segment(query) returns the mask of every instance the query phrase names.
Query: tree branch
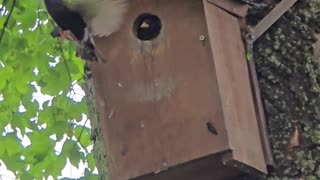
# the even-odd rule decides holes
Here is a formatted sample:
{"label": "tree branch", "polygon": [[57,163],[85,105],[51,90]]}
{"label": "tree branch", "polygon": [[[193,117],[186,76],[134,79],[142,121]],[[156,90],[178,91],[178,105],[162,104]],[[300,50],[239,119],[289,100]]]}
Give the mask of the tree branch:
{"label": "tree branch", "polygon": [[66,59],[64,55],[64,53],[61,42],[58,38],[57,42],[58,40],[59,49],[61,53],[62,58],[65,65],[66,69],[68,73],[70,84],[72,84],[72,80],[71,73],[70,69],[66,61]]}
{"label": "tree branch", "polygon": [[[1,45],[1,41],[2,41],[5,30],[8,25],[9,21],[13,11],[16,4],[16,0],[13,0],[13,3],[9,12],[9,15],[7,17],[5,22],[4,22],[2,30],[0,36],[0,43]],[[6,0],[3,0],[3,3],[6,3]],[[3,7],[1,8],[2,10],[3,8]],[[4,4],[2,5],[4,6]]]}
{"label": "tree branch", "polygon": [[39,2],[39,6],[37,10],[37,14],[38,18],[37,25],[40,29],[41,34],[43,34],[42,25],[41,26],[40,12],[40,4]]}

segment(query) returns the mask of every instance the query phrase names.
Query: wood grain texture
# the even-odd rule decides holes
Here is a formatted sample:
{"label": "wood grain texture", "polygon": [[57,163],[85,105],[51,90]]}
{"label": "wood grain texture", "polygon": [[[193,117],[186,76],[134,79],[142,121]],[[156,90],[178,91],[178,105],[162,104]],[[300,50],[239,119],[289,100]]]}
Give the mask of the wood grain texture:
{"label": "wood grain texture", "polygon": [[228,136],[229,145],[233,150],[233,159],[255,168],[260,171],[266,172],[266,165],[264,159],[262,148],[254,106],[252,94],[250,87],[250,82],[244,47],[242,42],[240,29],[238,23],[238,19],[226,13],[221,9],[208,3],[206,0],[204,0],[205,11],[207,19],[209,36],[212,46],[212,52],[215,66],[222,105]]}
{"label": "wood grain texture", "polygon": [[[229,149],[226,135],[217,83],[205,19],[202,1],[196,0],[152,0],[132,0],[126,22],[120,31],[105,39],[96,39],[96,45],[109,62],[103,65],[94,63],[92,69],[94,82],[96,87],[98,108],[102,131],[107,145],[109,166],[112,180],[121,180],[133,178],[141,175],[161,171],[173,166]],[[133,23],[136,17],[147,12],[157,15],[162,21],[162,29],[159,37],[152,41],[141,41],[136,38],[133,32]],[[206,123],[210,121],[218,131],[218,136],[208,132]],[[200,36],[205,36],[204,42],[199,40]]]}

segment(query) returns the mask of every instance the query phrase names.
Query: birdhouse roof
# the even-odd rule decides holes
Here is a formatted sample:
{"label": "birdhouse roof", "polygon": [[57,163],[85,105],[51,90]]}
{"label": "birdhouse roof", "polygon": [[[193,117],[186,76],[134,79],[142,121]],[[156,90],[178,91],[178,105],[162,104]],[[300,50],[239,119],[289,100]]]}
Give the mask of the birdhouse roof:
{"label": "birdhouse roof", "polygon": [[247,13],[248,9],[248,5],[241,2],[242,1],[236,0],[207,0],[214,5],[215,5],[236,16],[241,17],[245,17]]}

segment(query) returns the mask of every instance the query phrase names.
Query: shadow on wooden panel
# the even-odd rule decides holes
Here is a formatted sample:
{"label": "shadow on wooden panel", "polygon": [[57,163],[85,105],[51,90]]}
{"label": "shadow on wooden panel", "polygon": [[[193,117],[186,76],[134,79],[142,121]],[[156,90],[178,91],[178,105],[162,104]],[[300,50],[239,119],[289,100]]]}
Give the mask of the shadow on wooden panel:
{"label": "shadow on wooden panel", "polygon": [[243,176],[245,174],[236,168],[231,166],[226,166],[223,164],[222,155],[223,153],[207,156],[200,159],[194,160],[184,164],[174,167],[173,167],[166,171],[148,175],[139,178],[131,179],[134,180],[214,180],[234,180],[235,178]]}

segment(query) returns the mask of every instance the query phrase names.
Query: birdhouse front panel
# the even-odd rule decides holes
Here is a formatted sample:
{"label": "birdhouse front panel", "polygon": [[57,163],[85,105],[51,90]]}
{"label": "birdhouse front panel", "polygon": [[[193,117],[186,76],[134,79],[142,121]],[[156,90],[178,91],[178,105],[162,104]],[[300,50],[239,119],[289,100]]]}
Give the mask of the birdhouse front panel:
{"label": "birdhouse front panel", "polygon": [[233,157],[229,158],[236,161],[236,163],[240,162],[244,165],[248,165],[255,168],[260,171],[266,172],[266,167],[263,152],[254,105],[252,93],[250,86],[250,79],[248,75],[247,61],[245,57],[245,51],[242,40],[238,19],[226,12],[216,6],[211,5],[205,0],[205,12],[208,25],[209,38],[212,46],[212,53],[214,57],[216,72],[221,100],[224,113],[224,120],[228,134],[229,143],[233,151]]}
{"label": "birdhouse front panel", "polygon": [[[222,43],[222,47],[218,47],[215,39],[219,42],[224,40],[223,29],[214,27],[225,20],[219,17],[211,18],[207,16],[214,11],[218,11],[218,15],[226,18],[232,23],[231,28],[238,28],[237,19],[221,9],[203,8],[209,5],[207,1],[195,0],[131,0],[126,18],[119,31],[106,38],[95,38],[96,49],[102,54],[107,63],[103,64],[92,63],[92,75],[96,92],[96,99],[100,123],[106,146],[109,172],[112,180],[132,179],[140,176],[162,172],[168,169],[216,154],[232,151],[236,161],[241,160],[250,165],[251,159],[246,158],[247,149],[238,141],[243,141],[250,132],[242,136],[239,128],[243,128],[239,121],[244,121],[245,130],[251,127],[255,128],[254,133],[258,132],[257,128],[256,124],[252,123],[254,116],[254,109],[238,113],[237,108],[243,111],[246,101],[243,97],[250,99],[246,102],[249,108],[253,108],[252,100],[250,96],[250,86],[245,69],[240,69],[239,73],[233,72],[231,76],[227,75],[228,68],[237,70],[230,60],[236,56],[241,62],[239,68],[246,68],[243,54],[239,48],[239,39],[226,43]],[[231,81],[238,85],[241,92],[234,94],[234,86],[224,80]],[[230,48],[230,55],[223,55],[226,51],[218,51],[224,48]],[[259,162],[262,156],[261,147],[256,153]],[[249,138],[261,146],[258,133],[257,138]],[[242,99],[233,97],[243,93]],[[238,39],[239,29],[234,31]],[[216,158],[221,164],[221,158]],[[243,83],[236,80],[248,81]],[[222,75],[229,76],[224,79]],[[221,58],[217,62],[215,58]],[[235,133],[231,132],[234,127]]]}

